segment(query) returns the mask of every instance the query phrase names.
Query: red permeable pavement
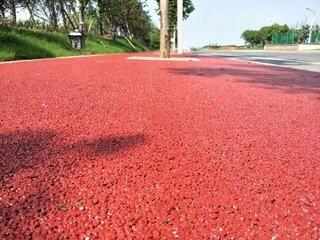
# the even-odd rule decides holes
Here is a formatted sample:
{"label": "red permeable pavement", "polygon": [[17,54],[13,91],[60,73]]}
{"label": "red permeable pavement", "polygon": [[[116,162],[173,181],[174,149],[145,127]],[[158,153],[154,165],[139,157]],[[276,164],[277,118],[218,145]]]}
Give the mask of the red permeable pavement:
{"label": "red permeable pavement", "polygon": [[108,56],[47,60],[0,65],[0,147],[1,169],[0,226],[2,239],[67,239],[160,238],[175,239],[319,239],[320,235],[320,74],[282,68],[269,67],[216,58],[201,58],[200,62],[129,61],[126,54]]}

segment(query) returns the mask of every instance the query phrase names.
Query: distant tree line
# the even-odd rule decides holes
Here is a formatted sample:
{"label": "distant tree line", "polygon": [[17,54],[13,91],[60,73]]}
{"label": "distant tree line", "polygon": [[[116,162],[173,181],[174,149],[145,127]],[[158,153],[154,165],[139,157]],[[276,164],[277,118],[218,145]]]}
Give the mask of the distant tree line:
{"label": "distant tree line", "polygon": [[[145,42],[150,41],[150,38],[157,39],[158,29],[154,27],[148,14],[144,9],[146,3],[145,0],[0,0],[0,24],[4,24],[14,26],[32,28],[38,28],[55,31],[69,31],[79,28],[84,22],[82,30],[86,32],[114,37],[119,34],[128,37],[134,37]],[[19,14],[28,16],[28,19],[24,21],[18,21]]]}
{"label": "distant tree line", "polygon": [[[302,43],[307,42],[309,35],[310,30],[310,26],[306,24],[302,24],[296,27],[292,27],[290,28],[286,25],[273,24],[273,25],[263,27],[258,30],[247,30],[243,32],[241,37],[245,40],[246,44],[252,46],[263,46],[272,42],[272,36],[279,33],[284,33],[291,32],[295,34],[295,42],[298,43]],[[319,31],[319,26],[315,26],[313,31]]]}

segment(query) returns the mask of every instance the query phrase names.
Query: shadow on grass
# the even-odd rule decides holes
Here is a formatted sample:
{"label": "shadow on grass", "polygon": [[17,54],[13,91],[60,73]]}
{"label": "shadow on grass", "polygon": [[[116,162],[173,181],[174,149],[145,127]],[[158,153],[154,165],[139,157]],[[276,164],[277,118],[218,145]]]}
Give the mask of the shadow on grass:
{"label": "shadow on grass", "polygon": [[[97,45],[100,49],[100,51],[96,51],[97,53],[100,52],[112,53],[115,52],[129,52],[134,50],[134,49],[129,47],[129,46],[122,43],[117,38],[115,41],[107,39],[95,37],[96,36],[93,36],[87,39],[87,43],[88,45],[94,43],[92,44],[97,44]],[[87,50],[89,50],[88,48]]]}
{"label": "shadow on grass", "polygon": [[86,47],[82,50],[78,50],[72,49],[69,42],[68,33],[49,32],[32,30],[6,27],[7,26],[0,26],[0,61],[4,61],[26,59],[44,58],[64,56],[83,55],[87,54],[110,53],[130,52],[143,51],[148,49],[134,39],[131,40],[133,44],[136,48],[132,47],[123,37],[117,37],[115,41],[98,36],[90,35],[86,36]]}
{"label": "shadow on grass", "polygon": [[124,38],[119,37],[114,41],[101,37],[88,35],[86,41],[86,48],[80,51],[72,49],[70,45],[67,33],[44,32],[40,31],[33,31],[25,29],[17,29],[0,26],[0,61],[2,60],[6,61],[11,60],[27,59],[44,58],[73,55],[93,54],[100,53],[132,52],[141,50],[140,45],[135,49],[129,45]]}
{"label": "shadow on grass", "polygon": [[69,50],[73,50],[70,46],[69,42],[68,35],[67,33],[63,34],[59,33],[61,34],[51,32],[33,31],[29,31],[24,29],[21,29],[17,30],[13,30],[16,31],[20,34],[23,34],[24,37],[27,37],[39,39],[43,40],[49,43],[53,43],[60,46],[65,49]]}
{"label": "shadow on grass", "polygon": [[3,60],[9,60],[28,59],[37,58],[54,57],[54,54],[43,48],[37,45],[33,44],[32,44],[28,41],[25,40],[18,37],[18,35],[13,36],[12,34],[9,34],[5,36],[1,35],[0,38],[1,43],[0,46],[0,52],[4,52],[8,55],[5,55]]}

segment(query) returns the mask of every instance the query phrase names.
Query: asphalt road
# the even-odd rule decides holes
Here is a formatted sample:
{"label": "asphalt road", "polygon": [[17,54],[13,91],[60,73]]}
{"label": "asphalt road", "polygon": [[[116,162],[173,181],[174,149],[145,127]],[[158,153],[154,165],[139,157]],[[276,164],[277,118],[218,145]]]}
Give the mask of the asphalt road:
{"label": "asphalt road", "polygon": [[202,52],[198,55],[212,56],[216,56],[226,58],[241,60],[255,62],[268,65],[274,65],[284,67],[288,67],[298,69],[311,71],[320,72],[320,51],[304,52],[276,52],[254,51],[239,51],[224,51]]}

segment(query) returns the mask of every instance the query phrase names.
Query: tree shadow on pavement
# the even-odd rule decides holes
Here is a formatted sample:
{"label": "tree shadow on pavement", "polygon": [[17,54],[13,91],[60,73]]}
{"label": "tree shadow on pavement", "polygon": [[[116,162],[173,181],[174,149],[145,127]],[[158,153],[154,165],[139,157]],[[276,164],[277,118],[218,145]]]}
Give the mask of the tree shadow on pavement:
{"label": "tree shadow on pavement", "polygon": [[277,90],[282,90],[288,93],[293,93],[306,92],[318,95],[320,95],[320,73],[289,69],[265,66],[233,64],[226,66],[228,67],[203,68],[199,67],[179,68],[170,68],[166,70],[175,75],[195,76],[199,77],[208,78],[215,80],[216,77],[223,76],[229,76],[231,81],[233,76],[235,82],[246,83],[252,85],[256,85],[259,87]]}
{"label": "tree shadow on pavement", "polygon": [[70,150],[78,152],[83,151],[88,154],[95,155],[105,155],[114,154],[134,147],[142,144],[146,142],[146,137],[142,134],[135,134],[137,135],[121,136],[113,136],[105,138],[100,138],[92,140],[84,140],[67,146]]}
{"label": "tree shadow on pavement", "polygon": [[51,158],[58,156],[62,157],[67,154],[72,153],[84,154],[86,156],[95,156],[116,154],[146,143],[147,139],[146,135],[140,134],[101,137],[97,139],[86,139],[75,143],[59,144],[57,134],[53,131],[13,131],[15,132],[0,133],[0,182],[5,177],[11,176],[23,169],[27,168],[31,168],[38,165],[46,166],[52,164]]}
{"label": "tree shadow on pavement", "polygon": [[[59,178],[72,177],[80,163],[84,163],[98,159],[104,161],[105,157],[123,153],[133,148],[146,144],[148,139],[146,135],[142,134],[131,134],[115,136],[108,136],[95,139],[86,139],[73,143],[64,143],[54,131],[14,131],[12,132],[0,133],[0,183],[1,187],[0,196],[0,214],[1,218],[0,225],[0,237],[16,239],[14,238],[21,236],[22,228],[28,227],[28,225],[36,224],[37,228],[32,230],[36,234],[44,235],[37,231],[47,231],[40,226],[40,219],[55,211],[65,211],[65,206],[59,206],[68,189],[68,187],[60,188]],[[31,231],[30,239],[35,236]]]}
{"label": "tree shadow on pavement", "polygon": [[31,167],[37,164],[41,164],[47,160],[51,148],[50,144],[54,139],[56,135],[53,131],[14,131],[12,132],[0,133],[0,182],[4,177],[13,176],[17,172],[22,169]]}

